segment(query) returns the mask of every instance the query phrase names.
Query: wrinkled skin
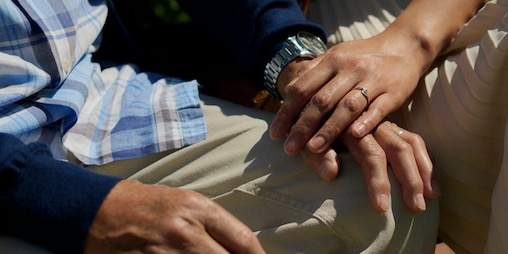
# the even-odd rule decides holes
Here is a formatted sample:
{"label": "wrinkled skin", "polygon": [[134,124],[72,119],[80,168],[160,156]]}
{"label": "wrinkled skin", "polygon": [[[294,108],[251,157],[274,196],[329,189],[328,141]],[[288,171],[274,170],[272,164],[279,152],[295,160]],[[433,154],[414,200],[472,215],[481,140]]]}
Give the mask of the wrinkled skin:
{"label": "wrinkled skin", "polygon": [[264,253],[263,249],[252,231],[227,211],[209,199],[195,192],[159,185],[148,185],[127,180],[118,183],[108,195],[101,206],[89,232],[85,247],[84,254],[139,253]]}

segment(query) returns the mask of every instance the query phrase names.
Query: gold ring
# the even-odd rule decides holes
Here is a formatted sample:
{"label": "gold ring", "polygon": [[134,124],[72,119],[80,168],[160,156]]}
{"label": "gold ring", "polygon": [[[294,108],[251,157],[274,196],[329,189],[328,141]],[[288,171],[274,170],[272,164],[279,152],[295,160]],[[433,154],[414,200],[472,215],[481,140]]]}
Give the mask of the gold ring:
{"label": "gold ring", "polygon": [[363,87],[357,87],[353,88],[356,90],[360,90],[361,94],[366,98],[367,102],[367,108],[370,104],[370,100],[368,94],[368,89]]}

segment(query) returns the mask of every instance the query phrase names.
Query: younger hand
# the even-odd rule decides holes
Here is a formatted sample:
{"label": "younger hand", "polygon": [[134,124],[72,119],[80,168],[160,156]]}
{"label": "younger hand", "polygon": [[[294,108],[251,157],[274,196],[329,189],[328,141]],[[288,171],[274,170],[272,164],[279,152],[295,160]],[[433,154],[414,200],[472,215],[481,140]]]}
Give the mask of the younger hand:
{"label": "younger hand", "polygon": [[323,153],[344,132],[349,128],[353,136],[359,138],[371,132],[387,115],[401,106],[414,90],[421,74],[427,66],[427,62],[422,59],[414,48],[415,43],[399,36],[384,33],[368,39],[344,42],[332,47],[323,55],[315,59],[309,60],[302,59],[290,62],[282,71],[278,79],[277,83],[284,100],[270,127],[270,134],[274,139],[287,138],[284,147],[286,154],[295,155],[305,148],[316,153]]}
{"label": "younger hand", "polygon": [[127,253],[265,253],[252,231],[227,211],[209,199],[195,192],[158,185],[147,185],[137,182],[125,180],[120,182],[114,187],[101,206],[89,232],[84,253],[96,254]]}

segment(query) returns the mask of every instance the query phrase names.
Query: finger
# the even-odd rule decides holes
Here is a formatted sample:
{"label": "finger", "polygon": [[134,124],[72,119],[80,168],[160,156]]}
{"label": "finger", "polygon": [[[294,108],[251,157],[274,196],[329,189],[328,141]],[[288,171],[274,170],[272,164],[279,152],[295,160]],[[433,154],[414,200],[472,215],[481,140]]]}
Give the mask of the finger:
{"label": "finger", "polygon": [[210,236],[218,242],[222,246],[230,252],[235,253],[265,253],[255,234],[245,225],[230,213],[220,206],[210,201],[209,209],[206,209],[208,218],[205,221],[205,227]]}
{"label": "finger", "polygon": [[[338,105],[328,119],[324,122],[322,126],[311,139],[308,144],[310,150],[316,153],[322,152],[329,147],[350,124],[355,119],[361,115],[367,107],[370,100],[369,90],[364,87],[357,86],[351,89],[351,85],[342,85],[341,89],[347,89],[348,92],[342,91],[338,92],[342,99],[338,102]],[[343,98],[341,93],[345,94]]]}
{"label": "finger", "polygon": [[159,217],[158,224],[163,230],[166,243],[165,248],[185,253],[264,253],[259,242],[251,230],[230,213],[213,201],[199,193],[193,191],[181,190],[176,190],[178,196],[173,199],[174,203],[166,204],[172,208],[177,204],[175,208],[169,210],[174,210],[172,216],[163,215]]}
{"label": "finger", "polygon": [[150,248],[154,254],[157,250],[161,251],[157,253],[165,253],[168,251],[171,253],[204,253],[223,254],[230,253],[227,248],[227,246],[225,246],[212,237],[200,223],[189,218],[186,220],[182,219],[178,220],[172,220],[169,224],[167,220],[165,225],[180,230],[178,234],[168,235],[166,237],[167,244],[160,246],[151,246]]}
{"label": "finger", "polygon": [[[400,133],[396,134],[396,131],[400,131],[400,128],[394,128],[391,123],[386,121],[379,125],[374,134],[375,138],[386,153],[388,160],[397,179],[401,183],[403,197],[404,201],[409,208],[415,211],[424,211],[426,208],[423,192],[423,184],[413,150],[412,146],[403,139],[399,137]],[[402,133],[405,135],[409,135],[409,133]]]}
{"label": "finger", "polygon": [[[298,119],[291,128],[285,143],[285,151],[289,154],[295,154],[303,149],[305,145],[309,142],[308,149],[313,152],[318,154],[323,153],[329,148],[331,143],[336,139],[341,130],[334,130],[330,129],[328,133],[312,140],[310,139],[320,127],[325,119],[330,115],[330,112],[334,109],[341,99],[349,90],[347,86],[350,81],[338,77],[333,79],[321,88],[311,99],[299,116]],[[330,138],[325,140],[324,140],[323,136]],[[343,121],[351,121],[348,118]],[[319,145],[319,149],[314,148]]]}
{"label": "finger", "polygon": [[300,116],[294,125],[291,127],[284,144],[284,150],[286,154],[290,155],[294,155],[302,151],[305,145],[309,140],[316,130],[321,122],[323,117],[320,113],[306,107],[301,113]]}
{"label": "finger", "polygon": [[371,103],[365,112],[357,119],[351,124],[352,134],[355,137],[359,138],[373,131],[386,117],[389,114],[398,108],[401,104],[403,103],[396,98],[387,94],[382,94],[372,99]]}
{"label": "finger", "polygon": [[302,150],[301,154],[306,164],[312,168],[323,180],[327,181],[331,181],[335,179],[339,173],[340,165],[339,161],[338,156],[335,150],[329,149],[323,153],[317,154],[312,152],[305,148]]}
{"label": "finger", "polygon": [[298,70],[298,72],[285,87],[284,92],[284,101],[277,112],[270,126],[270,136],[274,139],[281,139],[288,133],[291,127],[296,121],[297,118],[303,110],[310,99],[320,88],[324,84],[328,81],[331,74],[322,69],[324,68],[317,67],[321,57],[317,58],[307,62],[306,70]]}
{"label": "finger", "polygon": [[396,125],[397,124],[392,123],[392,130],[401,138],[411,145],[413,149],[414,155],[416,162],[421,178],[423,182],[424,192],[424,196],[431,199],[438,198],[441,194],[439,185],[437,181],[436,172],[434,169],[432,161],[425,144],[424,140],[418,135],[408,131],[406,131]]}
{"label": "finger", "polygon": [[369,197],[371,203],[375,209],[381,212],[385,212],[389,210],[391,205],[390,191],[391,189],[387,171],[387,167],[386,156],[384,152],[371,134],[367,135],[360,139],[354,138],[348,132],[347,134],[341,135],[341,139],[348,149],[353,157],[359,164],[362,170],[367,185]]}
{"label": "finger", "polygon": [[304,108],[306,104],[310,97],[304,93],[303,95],[295,92],[295,94],[287,95],[286,98],[275,115],[270,126],[269,131],[271,138],[277,140],[285,137],[288,132],[300,113]]}
{"label": "finger", "polygon": [[[284,146],[285,152],[290,155],[295,155],[299,153],[322,123],[323,119],[335,105],[338,100],[332,101],[328,104],[326,104],[327,109],[323,105],[316,106],[316,101],[322,98],[323,93],[325,97],[333,97],[328,94],[326,87],[334,87],[328,83],[315,95],[311,96],[310,100],[298,114],[289,130]],[[304,80],[297,80],[300,82],[307,82],[308,78]],[[276,126],[279,119],[275,119],[275,124],[272,126]],[[288,98],[292,98],[295,98],[295,96],[288,95]],[[335,97],[339,98],[343,95],[335,96]],[[313,83],[315,81],[308,81],[309,83]],[[303,98],[308,98],[308,96],[304,96]],[[292,104],[288,104],[289,108]],[[282,111],[281,114],[285,114]],[[293,99],[289,102],[293,101]]]}

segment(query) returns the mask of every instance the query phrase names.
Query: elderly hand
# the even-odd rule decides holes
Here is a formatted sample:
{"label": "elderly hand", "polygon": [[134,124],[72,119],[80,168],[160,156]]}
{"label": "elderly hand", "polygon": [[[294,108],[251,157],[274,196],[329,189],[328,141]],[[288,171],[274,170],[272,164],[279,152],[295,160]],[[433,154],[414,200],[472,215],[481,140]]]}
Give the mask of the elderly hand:
{"label": "elderly hand", "polygon": [[195,192],[158,185],[147,185],[137,182],[123,180],[114,187],[101,206],[89,232],[84,253],[98,254],[103,253],[233,253],[265,253],[252,231],[224,209],[209,199]]}
{"label": "elderly hand", "polygon": [[[425,198],[433,199],[441,195],[435,176],[431,160],[427,152],[425,144],[419,135],[402,129],[396,125],[386,120],[376,128],[374,132],[359,139],[352,137],[348,131],[339,138],[345,144],[354,159],[360,164],[368,187],[369,198],[373,206],[380,212],[387,211],[390,207],[390,183],[388,177],[387,161],[402,187],[403,197],[406,204],[413,211],[422,211],[426,209]],[[305,149],[301,153],[306,163],[310,166],[325,180],[330,181],[336,178],[340,169],[340,163],[338,155],[335,150],[331,148],[322,153],[317,154]]]}

